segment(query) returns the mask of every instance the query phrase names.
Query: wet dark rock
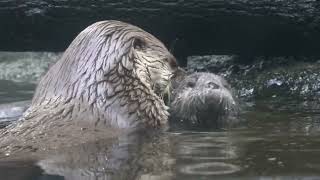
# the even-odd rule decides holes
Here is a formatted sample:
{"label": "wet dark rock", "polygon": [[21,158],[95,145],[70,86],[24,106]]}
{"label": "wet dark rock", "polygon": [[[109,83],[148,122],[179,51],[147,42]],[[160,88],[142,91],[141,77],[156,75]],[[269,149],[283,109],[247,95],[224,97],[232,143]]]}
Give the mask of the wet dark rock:
{"label": "wet dark rock", "polygon": [[296,57],[255,57],[252,63],[248,64],[239,61],[240,58],[234,58],[234,56],[205,56],[203,57],[200,56],[188,58],[188,69],[191,71],[209,71],[224,76],[238,92],[238,96],[243,97],[264,97],[291,96],[314,99],[320,97],[320,75],[319,71],[320,65],[316,58]]}
{"label": "wet dark rock", "polygon": [[232,55],[209,55],[205,56],[191,56],[187,58],[187,67],[190,72],[201,72],[205,71],[226,73],[230,72],[231,68],[233,68],[233,65],[237,62],[238,58],[238,56]]}
{"label": "wet dark rock", "polygon": [[5,80],[17,82],[24,82],[36,84],[42,74],[48,69],[49,65],[55,62],[63,53],[45,52],[0,52],[0,79]]}
{"label": "wet dark rock", "polygon": [[185,57],[194,54],[230,54],[261,55],[320,54],[318,43],[320,39],[320,2],[316,0],[232,0],[225,1],[217,0],[190,0],[186,1],[176,0],[161,0],[157,1],[143,0],[84,1],[76,0],[71,1],[59,0],[32,0],[26,1],[6,0],[0,2],[0,19],[1,23],[0,36],[0,50],[40,50],[63,51],[77,33],[93,22],[106,19],[116,19],[129,22],[139,26],[156,35],[170,47],[173,41],[178,40],[175,46],[175,54],[179,57]]}

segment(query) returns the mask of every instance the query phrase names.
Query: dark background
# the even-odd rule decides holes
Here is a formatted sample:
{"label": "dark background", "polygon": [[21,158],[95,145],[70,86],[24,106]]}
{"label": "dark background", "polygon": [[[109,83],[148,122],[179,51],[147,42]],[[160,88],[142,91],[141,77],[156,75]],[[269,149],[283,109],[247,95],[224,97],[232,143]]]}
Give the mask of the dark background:
{"label": "dark background", "polygon": [[195,0],[159,0],[155,1],[147,0],[100,0],[92,1],[70,0],[1,0],[0,5],[0,51],[63,51],[77,34],[86,27],[94,22],[101,20],[113,19],[125,21],[139,26],[153,34],[165,43],[182,62],[186,56],[193,55],[218,54],[237,54],[248,58],[259,55],[271,56],[288,55],[319,56],[320,26],[320,2],[316,0]]}

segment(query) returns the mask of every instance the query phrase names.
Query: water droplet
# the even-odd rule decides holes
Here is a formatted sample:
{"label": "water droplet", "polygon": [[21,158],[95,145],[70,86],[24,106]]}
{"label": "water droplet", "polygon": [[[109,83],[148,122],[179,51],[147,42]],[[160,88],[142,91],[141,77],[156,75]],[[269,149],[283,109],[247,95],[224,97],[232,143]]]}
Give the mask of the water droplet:
{"label": "water droplet", "polygon": [[275,161],[277,159],[274,157],[270,158],[268,158],[268,161]]}

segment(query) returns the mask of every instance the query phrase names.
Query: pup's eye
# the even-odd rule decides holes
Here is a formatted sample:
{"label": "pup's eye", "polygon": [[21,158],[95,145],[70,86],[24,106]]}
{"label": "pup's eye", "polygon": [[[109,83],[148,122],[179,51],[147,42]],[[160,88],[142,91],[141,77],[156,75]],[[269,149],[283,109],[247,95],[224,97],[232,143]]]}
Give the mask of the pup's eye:
{"label": "pup's eye", "polygon": [[191,81],[188,81],[187,83],[187,87],[191,87],[191,88],[195,86],[195,82]]}

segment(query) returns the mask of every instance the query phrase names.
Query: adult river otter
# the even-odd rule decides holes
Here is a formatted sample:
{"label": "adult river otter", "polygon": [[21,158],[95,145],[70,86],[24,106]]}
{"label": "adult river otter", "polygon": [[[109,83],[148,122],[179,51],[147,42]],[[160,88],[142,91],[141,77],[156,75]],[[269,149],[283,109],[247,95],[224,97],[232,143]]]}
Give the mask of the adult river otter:
{"label": "adult river otter", "polygon": [[6,128],[2,133],[1,144],[9,150],[13,146],[17,147],[26,146],[37,149],[57,148],[62,145],[70,145],[97,139],[101,137],[115,136],[122,131],[127,132],[134,129],[149,128],[157,128],[167,123],[168,116],[167,107],[162,99],[164,93],[168,88],[170,80],[177,68],[176,60],[163,44],[156,38],[138,27],[119,21],[101,21],[91,25],[81,32],[73,41],[63,55],[49,70],[41,80],[34,95],[31,106],[24,115],[17,123]]}
{"label": "adult river otter", "polygon": [[179,126],[186,125],[193,128],[194,127],[224,128],[230,127],[238,123],[239,119],[235,118],[239,109],[231,90],[230,86],[223,77],[210,73],[199,72],[188,74],[183,70],[179,69],[172,83],[172,88],[173,90],[170,105],[170,120],[174,123],[179,123]]}

